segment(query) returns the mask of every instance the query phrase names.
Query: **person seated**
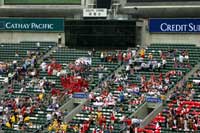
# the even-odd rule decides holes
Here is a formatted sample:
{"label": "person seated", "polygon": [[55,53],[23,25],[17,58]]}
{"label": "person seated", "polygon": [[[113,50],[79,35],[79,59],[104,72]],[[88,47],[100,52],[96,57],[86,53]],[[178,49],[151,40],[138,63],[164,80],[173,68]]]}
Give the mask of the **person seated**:
{"label": "person seated", "polygon": [[12,128],[13,126],[13,124],[11,120],[10,120],[6,122],[5,126],[8,128]]}

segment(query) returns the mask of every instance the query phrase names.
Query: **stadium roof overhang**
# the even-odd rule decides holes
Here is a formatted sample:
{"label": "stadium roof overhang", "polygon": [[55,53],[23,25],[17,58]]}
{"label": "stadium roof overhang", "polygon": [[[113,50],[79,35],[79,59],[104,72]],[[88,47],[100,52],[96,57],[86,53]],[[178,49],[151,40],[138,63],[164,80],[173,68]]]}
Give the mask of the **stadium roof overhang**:
{"label": "stadium roof overhang", "polygon": [[0,7],[0,17],[70,17],[68,18],[72,17],[77,14],[82,14],[82,11],[83,9],[81,5],[5,5]]}
{"label": "stadium roof overhang", "polygon": [[119,9],[119,13],[124,14],[128,14],[134,16],[132,17],[141,18],[162,18],[186,18],[199,17],[200,11],[200,2],[196,2],[188,4],[186,3],[176,3],[170,4],[165,3],[159,4],[160,3],[152,4],[153,3],[147,4],[148,3],[141,4],[135,3],[137,4],[127,4]]}

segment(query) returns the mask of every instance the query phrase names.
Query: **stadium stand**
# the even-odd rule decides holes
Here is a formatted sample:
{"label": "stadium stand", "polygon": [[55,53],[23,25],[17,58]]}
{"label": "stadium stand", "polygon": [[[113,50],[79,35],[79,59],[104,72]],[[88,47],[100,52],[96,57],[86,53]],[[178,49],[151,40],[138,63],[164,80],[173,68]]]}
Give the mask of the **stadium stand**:
{"label": "stadium stand", "polygon": [[[198,72],[199,71],[195,72],[195,76],[191,77],[188,81],[182,81],[170,95],[166,105],[164,105],[164,109],[161,114],[155,117],[153,121],[149,125],[144,128],[146,129],[138,129],[138,132],[190,132],[199,132],[198,115],[199,108],[198,104],[198,76]],[[190,60],[191,65],[194,67],[195,64],[199,62],[199,52],[198,48],[193,49],[191,45],[177,45],[173,44],[173,46],[169,45],[154,44],[155,45],[151,45],[155,48],[152,49],[162,48],[160,49],[168,49],[169,47],[170,46],[171,49],[176,48],[174,47],[181,49],[186,49],[189,51],[190,59],[192,58],[192,60]],[[179,54],[179,58],[180,60],[180,56]]]}
{"label": "stadium stand", "polygon": [[[175,9],[174,17],[178,14],[179,8],[189,8],[184,12],[196,10],[200,7],[192,0],[193,4],[193,8],[182,5],[187,0],[127,0],[127,3],[122,0],[90,0],[9,0],[0,0],[0,10],[6,11],[0,13],[8,16],[12,16],[16,13],[18,17],[23,15],[37,16],[40,20],[35,30],[31,26],[32,22],[27,23],[27,18],[19,18],[19,24],[15,19],[1,20],[0,32],[1,31],[0,42],[14,42],[15,37],[18,43],[0,43],[0,133],[119,133],[200,133],[200,47],[198,37],[196,32],[200,32],[200,19],[177,19],[169,20],[157,18],[168,12],[172,13]],[[43,13],[45,17],[50,18],[51,14],[55,17],[64,17],[57,20],[62,19],[63,23],[59,31],[52,27],[59,24],[46,23],[45,19],[39,18]],[[148,14],[151,13],[156,16],[156,22],[153,26],[150,26],[153,19],[149,19]],[[165,23],[170,30],[166,31],[159,27]],[[91,15],[86,17],[82,13],[82,9]],[[40,40],[37,37],[48,41],[21,41],[24,40]],[[99,17],[101,13],[106,14],[107,19]],[[44,24],[48,24],[48,29],[41,29]],[[9,28],[10,21],[14,26]],[[102,10],[97,8],[106,8],[109,10]],[[95,10],[85,9],[95,7]],[[160,26],[155,24],[161,21]],[[189,35],[191,32],[196,34]],[[49,41],[47,40],[53,40],[58,42]],[[179,31],[183,36],[178,33]]]}
{"label": "stadium stand", "polygon": [[[76,61],[78,61],[79,57],[81,60],[81,58],[86,61],[90,60],[90,55],[91,57],[92,52],[84,50],[79,50],[73,49],[61,48],[56,51],[56,52],[51,55],[51,57],[55,59],[57,63],[62,64],[63,67],[68,67],[65,65],[68,65],[72,71],[76,71],[76,69],[83,69],[81,68],[82,63],[81,65],[77,65],[73,63]],[[116,63],[110,62],[106,62],[102,63],[99,54],[101,53],[97,51],[96,53],[95,51],[95,56],[94,56],[91,58],[92,62],[92,64],[87,72],[83,73],[86,75],[81,75],[85,78],[87,78],[88,75],[90,77],[89,73],[90,74],[92,74],[93,86],[96,86],[101,80],[98,79],[99,74],[101,72],[105,77],[111,74],[119,65],[116,61]],[[112,55],[113,52],[108,52]],[[99,73],[98,70],[100,70],[100,72]],[[97,71],[97,72],[93,73],[95,71]]]}
{"label": "stadium stand", "polygon": [[[80,131],[85,132],[106,131],[108,130],[115,133],[125,130],[135,130],[133,125],[138,124],[143,120],[134,116],[134,114],[146,101],[150,97],[157,98],[161,100],[165,100],[169,90],[176,87],[176,83],[182,79],[184,75],[190,71],[199,61],[199,47],[192,44],[153,44],[148,47],[144,47],[139,49],[135,48],[125,50],[109,51],[83,50],[63,48],[57,48],[48,56],[45,54],[57,45],[52,42],[22,42],[18,44],[1,44],[2,54],[5,54],[5,50],[11,54],[7,57],[3,56],[1,60],[12,62],[13,68],[5,74],[9,75],[8,72],[15,72],[12,82],[9,78],[8,89],[4,88],[4,91],[9,95],[2,95],[1,108],[3,126],[2,129],[6,132],[24,132],[47,132],[60,131],[75,132]],[[170,123],[166,124],[170,114],[170,109],[172,113],[177,112],[170,108],[175,106],[183,110],[192,109],[191,115],[198,114],[198,91],[194,92],[198,88],[197,84],[191,84],[191,82],[198,78],[199,72],[196,72],[196,76],[190,79],[189,83],[181,85],[182,90],[178,91],[176,90],[171,93],[166,105],[164,106],[165,110],[153,120],[154,125],[149,125],[142,129],[137,129],[143,131],[150,132],[154,129],[156,132],[165,131],[171,131]],[[83,106],[79,113],[74,116],[72,120],[66,123],[64,119],[68,112],[58,110],[65,103],[60,101],[65,94],[65,101],[69,101],[73,96],[77,92],[89,93],[89,102]],[[184,129],[190,131],[199,129],[198,124],[188,116],[188,121],[191,126]],[[42,56],[46,56],[38,65],[36,60]],[[176,102],[173,98],[177,96],[184,97]],[[177,116],[177,121],[183,117]],[[163,120],[160,124],[156,120]],[[24,48],[17,51],[15,50],[22,47]],[[183,104],[190,104],[184,107]],[[184,127],[179,127],[181,131]],[[172,119],[176,118],[173,115]]]}
{"label": "stadium stand", "polygon": [[[55,46],[55,43],[43,42],[32,43],[24,42],[25,43],[13,44],[1,44],[1,60],[9,66],[0,75],[5,75],[8,79],[6,88],[2,88],[5,93],[6,94],[1,96],[1,116],[2,124],[6,125],[2,127],[5,132],[16,132],[18,128],[31,120],[32,127],[26,130],[29,132],[33,132],[37,130],[37,128],[41,128],[41,125],[47,122],[41,117],[44,116],[44,112],[39,111],[34,109],[38,107],[36,107],[32,100],[37,101],[37,96],[40,91],[29,81],[34,79],[37,75],[37,71],[34,69],[37,65],[37,60],[47,52],[53,47]],[[27,116],[30,112],[31,115]],[[9,122],[13,122],[13,125],[10,123]],[[28,77],[25,80],[24,77]],[[36,120],[40,118],[40,121]],[[20,112],[20,107],[22,109]],[[10,128],[5,128],[9,126]],[[4,54],[7,53],[7,56]],[[10,129],[11,127],[14,129]],[[29,112],[25,112],[28,111],[29,109]]]}
{"label": "stadium stand", "polygon": [[[43,70],[48,72],[42,72],[44,71],[39,72],[38,65],[32,66],[31,64],[31,68],[27,70],[29,72],[24,74],[26,75],[25,79],[22,79],[20,83],[16,81],[16,82],[12,83],[12,86],[7,90],[10,95],[5,97],[4,101],[5,103],[10,102],[16,105],[14,107],[12,106],[9,112],[5,113],[15,113],[12,115],[10,114],[8,118],[10,121],[5,124],[7,126],[3,128],[6,132],[13,132],[17,130],[25,130],[28,132],[32,131],[36,132],[48,123],[46,120],[46,116],[53,113],[52,108],[54,109],[59,107],[64,103],[55,104],[56,103],[53,99],[53,105],[51,105],[51,99],[58,98],[54,94],[61,91],[63,92],[64,85],[62,86],[62,82],[57,71],[56,75],[54,70],[59,70],[56,68],[59,67],[65,67],[66,64],[70,65],[70,62],[74,62],[80,57],[86,57],[83,59],[88,59],[91,55],[93,64],[89,70],[85,70],[82,76],[86,79],[86,75],[92,79],[88,79],[90,88],[84,88],[84,91],[91,91],[94,87],[98,85],[101,79],[109,75],[115,69],[121,65],[114,60],[113,56],[114,58],[113,52],[106,52],[108,57],[105,57],[105,62],[100,62],[102,61],[100,57],[100,52],[92,51],[71,50],[66,48],[59,48],[58,51],[54,51],[50,58],[45,58],[42,63],[41,68],[45,63],[46,60],[47,62],[46,68]],[[76,71],[77,68],[79,70],[86,66],[84,64],[80,64],[72,67],[71,66],[68,74],[72,73],[78,74],[82,74]],[[41,42],[39,47],[38,43],[32,42],[20,42],[22,43],[18,46],[23,45],[32,46],[33,51],[35,47],[33,45],[34,43],[37,49],[44,46]],[[23,101],[28,100],[28,105],[18,105],[19,101]],[[21,119],[22,116],[27,117],[27,121],[23,123]],[[26,63],[22,62],[22,70],[26,72],[25,67],[24,69]],[[47,41],[45,46],[48,48],[53,48]],[[16,111],[17,106],[22,106],[20,112]],[[23,109],[24,115],[18,117],[17,115],[21,114]],[[49,66],[54,69],[51,73],[49,67]],[[31,115],[27,116],[25,112],[29,112]],[[8,128],[7,127],[13,127],[15,130]],[[48,94],[52,94],[51,97],[48,97]],[[36,71],[36,75],[31,74]],[[28,51],[26,48],[25,52],[30,53]],[[68,91],[69,96],[72,92]],[[32,101],[35,101],[33,105],[32,106]],[[11,97],[14,99],[7,99]],[[60,63],[62,66],[57,65]],[[56,67],[53,67],[56,63]],[[3,108],[4,107],[6,108],[7,103]],[[67,66],[66,70],[69,69]],[[22,122],[20,125],[19,121]],[[52,88],[57,88],[53,90]],[[18,102],[13,102],[16,100]],[[39,76],[37,73],[40,73]],[[45,101],[42,99],[46,99]],[[50,61],[47,60],[50,59]],[[51,107],[56,106],[57,107]]]}
{"label": "stadium stand", "polygon": [[[15,60],[19,61],[24,58],[18,66],[22,65],[21,73],[18,75],[23,75],[23,71],[27,72],[25,77],[18,77],[6,91],[9,95],[2,96],[4,100],[2,103],[4,109],[2,113],[4,126],[3,127],[4,131],[9,132],[14,132],[17,130],[31,132],[35,132],[40,131],[48,125],[48,130],[51,132],[55,130],[58,131],[65,130],[63,131],[74,132],[81,130],[89,132],[100,130],[110,130],[117,133],[124,129],[132,127],[132,122],[139,123],[143,120],[136,118],[132,115],[146,100],[149,96],[158,98],[163,100],[168,91],[175,86],[178,81],[198,63],[199,52],[199,48],[192,44],[153,44],[146,48],[136,49],[129,49],[125,51],[100,51],[92,50],[88,51],[63,48],[56,49],[49,57],[45,57],[41,64],[34,64],[31,59],[30,66],[25,64],[32,58],[33,60],[35,55],[39,55],[36,59],[43,55],[42,52],[47,52],[57,44],[49,42],[44,43],[40,42],[22,42],[19,44],[1,44],[2,53],[5,49],[11,53],[11,57],[5,57],[1,59],[12,61]],[[63,94],[67,94],[67,99],[71,98],[75,92],[90,92],[89,96],[90,102],[82,107],[81,112],[77,114],[69,123],[65,123],[63,117],[66,112],[61,112],[57,109],[65,103],[60,103],[60,99]],[[61,80],[66,73],[70,76],[85,78],[89,86],[81,88],[62,85],[66,82]],[[194,92],[194,97],[199,97],[192,89],[185,98],[179,101],[186,104],[187,101]],[[180,92],[174,91],[170,97],[179,96],[181,98],[185,91],[184,89]],[[166,110],[171,107],[178,105],[171,99],[166,102],[172,106],[165,106]],[[167,119],[162,117],[168,114],[164,109],[163,116],[159,115],[154,119]],[[152,130],[152,128],[161,129],[156,126],[149,125],[144,130]],[[14,45],[18,47],[24,47],[20,51],[16,51],[16,47],[10,47]],[[167,127],[162,125],[162,131],[170,131]],[[197,102],[192,101],[192,104],[199,104]],[[91,57],[92,61],[91,66],[89,66]],[[25,99],[27,104],[22,104]],[[194,112],[198,112],[195,107]],[[112,73],[117,70],[117,73]],[[188,130],[192,130],[190,127]],[[31,67],[26,69],[26,67]],[[191,78],[190,80],[195,80]]]}
{"label": "stadium stand", "polygon": [[[89,132],[108,131],[116,133],[127,130],[133,130],[144,120],[135,116],[138,109],[148,102],[149,99],[155,98],[164,104],[164,109],[149,125],[144,128],[136,128],[140,132],[151,132],[155,129],[155,132],[170,132],[176,130],[197,131],[199,127],[198,122],[199,100],[198,81],[199,70],[187,81],[182,82],[177,87],[177,83],[182,80],[185,75],[190,72],[195,65],[199,63],[200,48],[193,44],[152,44],[147,47],[142,47],[130,48],[126,50],[94,50],[96,49],[88,50],[71,49],[64,47],[57,47],[57,44],[53,42],[35,42],[23,41],[15,44],[2,43],[0,48],[1,72],[2,77],[7,77],[7,88],[2,82],[1,90],[6,93],[1,96],[1,104],[0,108],[2,124],[2,129],[6,132],[57,132],[61,131],[66,132]],[[65,118],[69,112],[68,110],[62,111],[60,109],[65,103],[74,97],[78,93],[86,94],[88,102],[82,106],[81,110],[71,120],[66,122]],[[174,123],[175,118],[177,122]],[[40,62],[38,60],[42,58]]]}
{"label": "stadium stand", "polygon": [[150,130],[157,130],[163,132],[198,132],[200,131],[199,124],[199,108],[200,110],[199,103],[199,78],[198,74],[188,79],[187,81],[183,82],[183,85],[180,86],[172,93],[167,101],[166,105],[164,106],[164,110],[157,116],[154,119],[149,125],[145,127],[145,129]]}
{"label": "stadium stand", "polygon": [[[145,57],[144,61],[153,61],[157,60],[161,62],[160,58],[166,59],[167,63],[165,64],[162,60],[161,68],[151,66],[145,67],[140,63],[141,69],[132,68],[136,70],[128,70],[127,69],[127,64],[131,66],[129,58],[127,61],[125,57],[123,61],[125,68],[120,71],[119,73],[104,81],[99,90],[92,93],[90,98],[91,102],[88,104],[83,106],[82,111],[78,114],[68,123],[62,123],[68,128],[64,129],[70,132],[82,131],[85,132],[103,131],[110,130],[117,133],[124,129],[129,128],[133,124],[132,121],[138,124],[141,120],[136,118],[132,115],[145,101],[146,97],[151,96],[156,97],[156,96],[164,100],[163,98],[172,87],[182,78],[184,74],[190,71],[192,67],[190,65],[194,66],[197,62],[199,53],[194,50],[198,48],[197,46],[188,44],[184,45],[174,44],[168,44],[164,45],[160,44],[153,44],[146,49],[141,49],[138,56]],[[180,55],[189,56],[189,61],[186,56],[186,59],[178,65],[182,65],[178,69],[174,70],[174,66],[177,62],[173,62],[173,58],[179,57]],[[62,126],[59,128],[54,126],[59,124],[60,119],[54,119],[48,128],[49,131],[62,130]],[[136,52],[136,50],[129,51],[128,49],[127,58],[130,52],[133,58],[137,59]],[[159,89],[160,84],[157,78],[158,77],[163,86]],[[119,52],[118,57],[118,61],[120,61],[121,57]],[[137,79],[137,74],[144,75]],[[163,77],[162,77],[158,74],[162,72]],[[148,84],[145,88],[145,81]],[[152,82],[155,87],[150,85]],[[135,72],[131,74],[131,71]],[[145,75],[146,79],[143,79]],[[185,49],[187,49],[187,54],[186,52]],[[135,77],[130,78],[134,75]],[[162,58],[159,57],[162,56]],[[171,86],[168,85],[171,84]]]}

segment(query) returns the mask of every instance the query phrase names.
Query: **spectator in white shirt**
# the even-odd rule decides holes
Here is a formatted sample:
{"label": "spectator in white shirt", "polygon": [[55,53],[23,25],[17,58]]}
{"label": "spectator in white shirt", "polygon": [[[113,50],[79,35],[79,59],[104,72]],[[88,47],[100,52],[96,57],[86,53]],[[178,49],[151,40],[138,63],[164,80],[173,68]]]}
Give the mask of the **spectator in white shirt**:
{"label": "spectator in white shirt", "polygon": [[167,63],[166,59],[162,59],[162,65],[164,69],[166,67],[166,63]]}
{"label": "spectator in white shirt", "polygon": [[51,97],[53,102],[51,103],[56,104],[57,98],[57,96],[53,96]]}
{"label": "spectator in white shirt", "polygon": [[130,74],[130,65],[126,65],[126,73],[129,74]]}
{"label": "spectator in white shirt", "polygon": [[49,112],[46,116],[47,117],[47,121],[51,121],[52,120],[52,116]]}
{"label": "spectator in white shirt", "polygon": [[183,60],[184,58],[180,53],[179,58],[179,62],[182,63],[183,63]]}
{"label": "spectator in white shirt", "polygon": [[46,70],[47,65],[46,62],[42,62],[40,66],[43,72],[47,71]]}

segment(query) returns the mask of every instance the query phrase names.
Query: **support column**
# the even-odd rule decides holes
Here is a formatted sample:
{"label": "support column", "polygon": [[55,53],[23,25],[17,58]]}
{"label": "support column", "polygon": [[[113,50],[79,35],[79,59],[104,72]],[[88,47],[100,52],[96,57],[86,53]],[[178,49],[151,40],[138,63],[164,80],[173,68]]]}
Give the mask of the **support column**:
{"label": "support column", "polygon": [[81,6],[84,7],[86,6],[86,0],[81,0]]}
{"label": "support column", "polygon": [[141,19],[143,22],[142,26],[142,30],[141,33],[142,31],[141,36],[141,45],[144,46],[149,46],[147,45],[151,44],[151,36],[148,30],[148,20],[146,19]]}
{"label": "support column", "polygon": [[83,8],[95,8],[95,2],[96,4],[95,0],[81,0],[81,4]]}
{"label": "support column", "polygon": [[4,0],[0,0],[0,6],[3,6],[4,4]]}
{"label": "support column", "polygon": [[142,34],[143,26],[143,22],[142,22],[138,20],[136,23],[136,45],[138,45],[142,46],[143,45],[142,40]]}
{"label": "support column", "polygon": [[86,0],[86,7],[89,8],[95,8],[95,1],[93,0]]}

